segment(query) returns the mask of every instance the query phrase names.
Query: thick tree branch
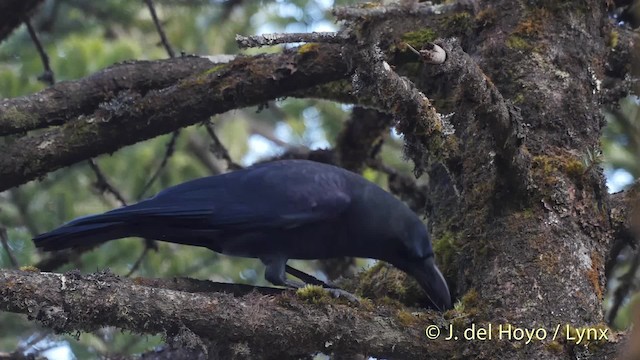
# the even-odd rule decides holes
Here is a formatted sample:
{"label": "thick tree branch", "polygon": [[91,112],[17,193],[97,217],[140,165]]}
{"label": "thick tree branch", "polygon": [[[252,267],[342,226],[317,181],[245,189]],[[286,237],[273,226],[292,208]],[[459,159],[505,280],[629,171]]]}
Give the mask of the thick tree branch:
{"label": "thick tree branch", "polygon": [[19,133],[34,129],[55,125],[59,125],[82,114],[91,114],[100,103],[113,98],[117,94],[125,90],[134,91],[143,94],[151,90],[166,87],[174,84],[179,80],[209,69],[220,64],[216,58],[213,63],[208,57],[188,56],[174,59],[150,61],[135,61],[117,64],[86,77],[78,80],[60,82],[51,87],[37,93],[21,97],[0,100],[0,135]]}
{"label": "thick tree branch", "polygon": [[[447,40],[439,43],[447,52],[448,56],[446,62],[439,66],[427,66],[423,78],[418,83],[427,87],[433,83],[433,78],[439,78],[438,84],[443,84],[460,90],[455,99],[461,103],[456,105],[456,109],[465,109],[464,113],[468,115],[473,114],[469,118],[489,126],[495,141],[495,153],[506,169],[504,176],[512,180],[512,184],[519,189],[527,189],[530,185],[530,176],[529,171],[531,164],[530,156],[521,147],[525,139],[525,131],[520,113],[517,108],[508,102],[493,83],[484,73],[473,59],[461,49],[455,40]],[[453,123],[458,128],[468,126],[468,123]],[[467,119],[467,117],[454,115],[452,121],[459,119]]]}
{"label": "thick tree branch", "polygon": [[92,114],[80,117],[61,126],[39,135],[23,137],[4,150],[6,155],[0,161],[0,191],[18,185],[54,170],[97,155],[114,151],[122,147],[196,123],[206,117],[233,109],[259,104],[296,90],[344,78],[347,74],[347,68],[341,60],[340,48],[330,45],[323,45],[322,51],[301,53],[289,52],[281,54],[257,56],[253,58],[239,58],[227,65],[216,67],[209,71],[187,78],[170,87],[144,94],[136,91],[121,92],[117,97],[102,105]]}
{"label": "thick tree branch", "polygon": [[320,306],[310,306],[289,295],[273,297],[251,293],[240,298],[220,293],[192,293],[140,285],[143,281],[119,278],[109,273],[83,276],[78,273],[57,274],[15,271],[0,271],[0,309],[24,314],[59,332],[88,331],[107,325],[142,333],[175,335],[186,330],[197,338],[214,340],[219,343],[245,343],[253,359],[294,357],[319,351],[343,353],[365,353],[373,356],[400,359],[422,358],[427,354],[447,354],[453,352],[453,342],[427,340],[424,336],[424,327],[442,319],[439,315],[429,312],[413,317],[409,325],[399,322],[393,314],[396,310],[380,308],[371,312],[364,308],[330,303]]}
{"label": "thick tree branch", "polygon": [[353,55],[359,65],[354,76],[354,87],[358,95],[363,94],[376,100],[387,112],[392,113],[398,130],[405,136],[406,144],[409,148],[407,152],[414,162],[416,175],[419,176],[426,168],[428,164],[435,160],[442,160],[453,156],[455,149],[451,146],[454,142],[449,140],[454,136],[450,127],[437,112],[429,100],[409,79],[399,76],[383,59],[383,55],[377,45],[372,45],[358,51],[358,55]]}

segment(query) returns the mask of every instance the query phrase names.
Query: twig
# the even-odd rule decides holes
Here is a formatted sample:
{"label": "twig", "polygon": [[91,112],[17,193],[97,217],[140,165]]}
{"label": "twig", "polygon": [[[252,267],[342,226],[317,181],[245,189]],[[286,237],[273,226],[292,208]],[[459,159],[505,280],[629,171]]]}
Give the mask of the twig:
{"label": "twig", "polygon": [[137,197],[138,200],[142,199],[145,194],[156,180],[160,174],[167,164],[169,159],[173,154],[175,150],[175,145],[178,137],[180,133],[180,130],[175,130],[172,134],[171,140],[167,143],[165,153],[161,162],[158,168],[145,185]]}
{"label": "twig", "polygon": [[36,223],[30,215],[28,207],[31,199],[25,198],[22,189],[18,188],[14,188],[9,191],[11,201],[16,208],[18,212],[20,222],[25,226],[28,231],[30,235],[34,237],[40,233],[39,229]]}
{"label": "twig", "polygon": [[[140,200],[156,180],[164,168],[167,164],[169,159],[173,154],[175,150],[175,144],[180,133],[180,129],[174,131],[166,149],[162,162],[156,171],[145,185],[138,196]],[[169,42],[157,16],[152,0],[144,0],[151,14],[155,26],[164,47],[168,54],[172,58],[176,56]]]}
{"label": "twig", "polygon": [[212,155],[208,145],[203,137],[199,134],[195,133],[190,133],[188,139],[186,150],[188,151],[203,165],[207,168],[210,175],[216,175],[220,174],[224,172],[222,168],[219,164],[217,159]]}
{"label": "twig", "polygon": [[101,192],[107,191],[116,197],[116,199],[120,202],[122,206],[126,206],[127,202],[118,190],[113,186],[110,183],[94,159],[89,159],[88,161],[89,165],[93,171],[96,175],[96,186]]}
{"label": "twig", "polygon": [[206,122],[205,127],[207,132],[213,141],[211,145],[211,151],[216,157],[221,158],[226,161],[228,170],[234,170],[241,169],[242,166],[234,162],[229,155],[228,151],[221,142],[215,133],[212,124]]}
{"label": "twig", "polygon": [[310,33],[279,33],[259,35],[249,36],[236,35],[235,40],[240,48],[245,48],[266,46],[289,43],[307,42],[320,43],[344,43],[347,38],[341,34],[343,33],[335,32],[314,32]]}
{"label": "twig", "polygon": [[44,67],[44,73],[37,78],[41,81],[51,86],[55,83],[55,79],[54,74],[50,67],[49,58],[40,41],[39,40],[37,35],[28,18],[24,18],[23,21],[27,27],[30,36],[37,49]]}
{"label": "twig", "polygon": [[[125,276],[126,277],[130,277],[140,266],[144,258],[147,254],[149,249],[151,248],[150,243],[154,240],[149,240],[145,239],[145,246],[142,253],[141,254],[133,265],[130,270]],[[156,247],[155,242],[151,243]]]}
{"label": "twig", "polygon": [[144,0],[151,14],[154,24],[159,35],[162,43],[170,58],[176,57],[172,48],[160,23],[154,6],[152,0]]}
{"label": "twig", "polygon": [[6,228],[2,227],[0,227],[0,240],[2,244],[3,247],[7,253],[10,262],[13,268],[18,268],[19,264],[17,260],[13,254],[9,246],[8,242],[8,238]]}

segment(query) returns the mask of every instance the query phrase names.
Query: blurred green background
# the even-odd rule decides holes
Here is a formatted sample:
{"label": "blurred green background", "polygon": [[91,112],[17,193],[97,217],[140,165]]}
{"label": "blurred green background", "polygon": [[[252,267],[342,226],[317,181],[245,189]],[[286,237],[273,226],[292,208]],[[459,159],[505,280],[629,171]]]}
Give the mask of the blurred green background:
{"label": "blurred green background", "polygon": [[[76,79],[118,62],[133,59],[158,59],[167,57],[144,1],[112,0],[46,0],[32,21],[47,52],[57,81]],[[356,1],[308,0],[273,1],[155,0],[156,8],[170,43],[176,53],[208,55],[241,53],[233,40],[236,34],[248,35],[275,32],[331,31],[337,28],[329,13],[331,7]],[[350,106],[316,100],[283,99],[258,112],[256,108],[237,110],[213,118],[216,132],[234,161],[244,165],[299,147],[314,149],[332,146],[350,111]],[[45,256],[34,249],[31,238],[76,217],[105,211],[120,205],[110,193],[102,193],[96,186],[96,176],[87,164],[83,162],[50,174],[43,179],[0,194],[0,226],[7,229],[10,247],[20,266],[36,264]],[[67,336],[55,336],[19,315],[0,313],[0,351],[22,350],[42,353],[53,358],[93,358],[104,355],[141,353],[163,342],[159,336],[137,336],[109,327],[93,334],[79,334],[79,341]],[[158,251],[150,251],[132,276],[155,277],[187,276],[202,279],[267,285],[263,279],[263,267],[257,260],[225,257],[205,249],[160,243]],[[609,123],[603,139],[604,163],[611,189],[617,191],[639,176],[640,134],[638,102],[636,98],[626,98],[618,109],[605,112]],[[138,200],[142,189],[161,162],[171,135],[165,135],[95,159],[109,180],[130,203]],[[192,126],[182,131],[175,144],[175,152],[155,183],[142,197],[149,196],[166,187],[194,178],[226,171],[226,164],[209,152],[210,139],[203,126]],[[33,93],[46,87],[36,79],[43,71],[40,59],[24,25],[0,45],[0,97],[13,97]],[[89,272],[110,268],[116,274],[127,275],[145,247],[139,238],[108,242],[56,271],[76,269]],[[401,160],[402,139],[391,134],[381,153],[387,164],[408,172],[411,165]],[[384,186],[384,176],[368,169],[366,176]],[[0,268],[12,267],[4,248],[0,253]],[[280,47],[250,49],[244,53],[279,51]],[[316,270],[312,261],[298,266],[312,273]],[[5,137],[0,142],[8,143],[12,139]]]}

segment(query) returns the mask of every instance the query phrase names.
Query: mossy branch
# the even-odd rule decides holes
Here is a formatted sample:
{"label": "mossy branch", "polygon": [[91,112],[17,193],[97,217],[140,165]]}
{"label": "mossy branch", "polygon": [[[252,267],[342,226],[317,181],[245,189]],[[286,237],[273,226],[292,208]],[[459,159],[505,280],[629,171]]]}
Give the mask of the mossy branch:
{"label": "mossy branch", "polygon": [[273,55],[261,55],[250,58],[237,58],[218,71],[200,73],[181,80],[174,85],[145,93],[133,90],[121,91],[115,98],[100,104],[96,110],[87,115],[82,115],[42,134],[23,137],[17,140],[8,149],[3,149],[5,156],[0,159],[0,191],[16,186],[62,167],[105,153],[110,153],[122,147],[191,125],[209,116],[233,109],[260,104],[298,90],[342,79],[347,76],[347,69],[342,59],[339,47],[332,45],[321,45],[321,50],[299,54],[295,50]]}
{"label": "mossy branch", "polygon": [[2,270],[0,274],[0,310],[25,314],[57,332],[91,331],[103,326],[112,326],[142,334],[166,334],[169,338],[186,331],[196,340],[191,343],[214,341],[220,343],[246,343],[253,359],[295,357],[320,351],[328,353],[360,353],[378,357],[401,359],[416,359],[432,353],[437,358],[444,358],[454,350],[454,343],[444,341],[429,341],[424,338],[424,327],[435,322],[441,316],[434,313],[425,313],[407,325],[387,313],[395,311],[384,307],[375,308],[344,305],[329,299],[328,303],[312,306],[296,297],[294,293],[283,295],[261,295],[255,292],[239,297],[224,293],[188,292],[176,290],[172,280],[164,280],[169,285],[157,287],[160,280],[153,280],[153,287],[144,279],[124,279],[109,273],[82,275],[76,272],[61,274]]}
{"label": "mossy branch", "polygon": [[83,114],[87,115],[92,113],[100,103],[113,99],[122,91],[134,91],[140,93],[145,93],[151,90],[163,88],[174,84],[179,80],[223,65],[213,62],[207,57],[188,56],[173,59],[150,61],[133,61],[113,65],[84,78],[71,81],[63,81],[37,93],[25,96],[0,100],[0,136],[4,135],[21,133],[31,130],[62,124]]}

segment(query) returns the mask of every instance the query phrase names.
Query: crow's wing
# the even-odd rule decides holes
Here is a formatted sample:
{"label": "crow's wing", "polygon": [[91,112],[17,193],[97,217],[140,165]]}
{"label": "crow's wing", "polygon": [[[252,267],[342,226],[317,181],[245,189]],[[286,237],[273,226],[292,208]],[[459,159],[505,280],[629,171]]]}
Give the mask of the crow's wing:
{"label": "crow's wing", "polygon": [[222,175],[193,180],[165,190],[154,197],[134,205],[114,210],[99,216],[101,221],[120,221],[128,223],[155,223],[159,226],[181,227],[193,229],[250,230],[265,228],[290,228],[338,216],[347,208],[351,201],[348,189],[349,177],[345,175],[345,170],[325,165],[303,163],[299,166],[284,166],[280,163],[270,163]]}

